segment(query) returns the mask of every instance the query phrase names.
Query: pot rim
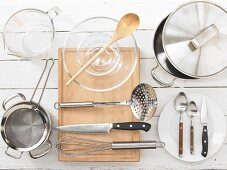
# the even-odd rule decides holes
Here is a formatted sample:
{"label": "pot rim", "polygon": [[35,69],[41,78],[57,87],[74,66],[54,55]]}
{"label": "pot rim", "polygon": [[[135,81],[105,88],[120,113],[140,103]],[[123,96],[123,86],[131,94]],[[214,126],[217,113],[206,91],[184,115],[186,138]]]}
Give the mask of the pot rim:
{"label": "pot rim", "polygon": [[[46,142],[49,138],[51,131],[51,120],[49,114],[40,106],[35,102],[26,100],[24,101],[18,102],[7,109],[4,114],[1,123],[1,134],[3,139],[9,147],[15,150],[22,152],[27,151],[31,151],[37,148]],[[35,108],[38,109],[39,113],[42,118],[44,125],[44,131],[42,136],[38,142],[32,146],[23,148],[22,147],[18,147],[12,144],[10,140],[9,140],[5,131],[5,125],[10,115],[15,111],[22,108],[26,108],[30,109],[34,106],[39,106]]]}

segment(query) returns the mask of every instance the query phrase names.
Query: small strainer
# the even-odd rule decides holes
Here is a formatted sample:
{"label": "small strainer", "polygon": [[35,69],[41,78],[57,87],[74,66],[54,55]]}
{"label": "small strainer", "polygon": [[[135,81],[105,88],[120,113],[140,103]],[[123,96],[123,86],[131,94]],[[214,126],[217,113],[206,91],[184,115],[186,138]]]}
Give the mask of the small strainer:
{"label": "small strainer", "polygon": [[[37,103],[33,101],[33,99],[47,67],[49,60],[45,61],[47,62],[36,87],[30,100],[26,100],[25,96],[23,94],[19,93],[10,97],[3,101],[2,105],[4,110],[6,110],[1,123],[1,134],[3,139],[8,146],[7,150],[5,151],[6,155],[16,159],[19,159],[24,151],[29,151],[31,157],[35,159],[45,155],[51,150],[51,142],[49,141],[49,137],[51,129],[51,121],[48,113],[40,106],[40,102],[42,98],[47,82],[49,75],[55,61],[51,59],[53,62],[49,69],[41,94]],[[6,104],[16,97],[22,98],[22,101],[15,104],[6,109]],[[47,148],[40,152],[35,154],[30,151],[34,150],[45,144],[47,144]],[[20,151],[20,155],[15,156],[8,152],[9,147],[15,150]]]}
{"label": "small strainer", "polygon": [[128,105],[130,106],[133,113],[136,118],[141,120],[142,121],[146,121],[151,119],[154,115],[156,111],[157,105],[157,97],[153,87],[148,84],[144,83],[140,83],[142,84],[137,85],[133,91],[131,95],[131,99],[128,101],[107,102],[94,102],[90,101],[86,102],[80,102],[60,103],[55,103],[55,107],[56,109],[63,108],[76,107],[74,108],[81,107],[90,107],[108,105]]}
{"label": "small strainer", "polygon": [[36,111],[32,109],[26,108],[23,106],[22,108],[18,109],[11,114],[7,120],[7,122],[5,126],[5,131],[7,135],[8,139],[10,139],[11,143],[13,146],[17,146],[19,148],[29,148],[35,145],[42,138],[44,130],[43,122],[45,122],[45,118],[42,118],[42,115],[41,115]]}

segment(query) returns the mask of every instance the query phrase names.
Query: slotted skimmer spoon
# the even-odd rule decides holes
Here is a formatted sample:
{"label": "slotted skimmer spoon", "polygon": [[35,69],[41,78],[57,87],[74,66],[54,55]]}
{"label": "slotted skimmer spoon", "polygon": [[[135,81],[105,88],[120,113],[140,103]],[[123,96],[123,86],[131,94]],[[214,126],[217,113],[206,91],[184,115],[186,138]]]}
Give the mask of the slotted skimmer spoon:
{"label": "slotted skimmer spoon", "polygon": [[121,142],[107,142],[94,140],[82,138],[75,136],[65,136],[58,141],[56,146],[57,148],[58,153],[66,157],[74,157],[86,155],[97,152],[109,150],[113,150],[130,149],[153,149],[160,148],[164,147],[165,144],[163,142],[149,141],[141,141]]}
{"label": "slotted skimmer spoon", "polygon": [[95,102],[91,101],[85,102],[80,102],[60,103],[55,103],[55,107],[56,109],[63,108],[70,108],[75,107],[73,108],[86,107],[104,106],[107,105],[128,105],[130,106],[133,113],[136,118],[141,120],[142,121],[146,121],[151,119],[155,113],[157,106],[157,97],[155,92],[152,86],[148,85],[150,84],[140,83],[142,84],[137,85],[133,91],[131,95],[131,99],[129,101],[125,101],[105,102]]}

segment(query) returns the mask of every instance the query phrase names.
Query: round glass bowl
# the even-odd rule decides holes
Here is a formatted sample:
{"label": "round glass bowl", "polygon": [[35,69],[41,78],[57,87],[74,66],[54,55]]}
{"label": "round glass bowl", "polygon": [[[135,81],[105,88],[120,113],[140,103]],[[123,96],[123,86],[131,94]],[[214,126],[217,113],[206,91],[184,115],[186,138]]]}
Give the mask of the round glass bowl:
{"label": "round glass bowl", "polygon": [[[138,61],[138,51],[136,41],[132,35],[119,40],[114,43],[102,54],[82,73],[73,81],[80,86],[86,89],[94,91],[107,91],[112,90],[120,86],[127,81],[134,71]],[[62,58],[65,70],[67,74],[71,77],[93,56],[110,40],[117,25],[118,21],[114,19],[106,17],[93,17],[85,20],[81,22],[71,31],[67,37],[64,45]]]}
{"label": "round glass bowl", "polygon": [[31,59],[39,57],[43,57],[47,56],[47,54],[52,44],[54,38],[55,30],[53,20],[56,16],[58,16],[61,11],[58,7],[53,7],[50,11],[46,12],[36,9],[24,9],[19,11],[15,13],[9,18],[4,27],[3,34],[4,46],[6,51],[9,55],[13,55],[19,57]]}

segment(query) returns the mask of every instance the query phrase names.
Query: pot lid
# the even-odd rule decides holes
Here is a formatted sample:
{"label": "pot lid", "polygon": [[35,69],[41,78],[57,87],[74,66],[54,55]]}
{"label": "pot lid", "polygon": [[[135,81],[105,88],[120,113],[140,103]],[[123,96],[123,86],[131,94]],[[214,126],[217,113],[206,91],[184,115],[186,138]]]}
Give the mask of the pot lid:
{"label": "pot lid", "polygon": [[224,9],[217,5],[209,2],[198,1],[185,4],[179,7],[175,12],[171,13],[167,20],[163,29],[163,33],[162,37],[164,50],[169,60],[173,66],[183,73],[189,76],[198,78],[199,77],[205,77],[216,74],[226,68],[227,64],[227,13]]}

